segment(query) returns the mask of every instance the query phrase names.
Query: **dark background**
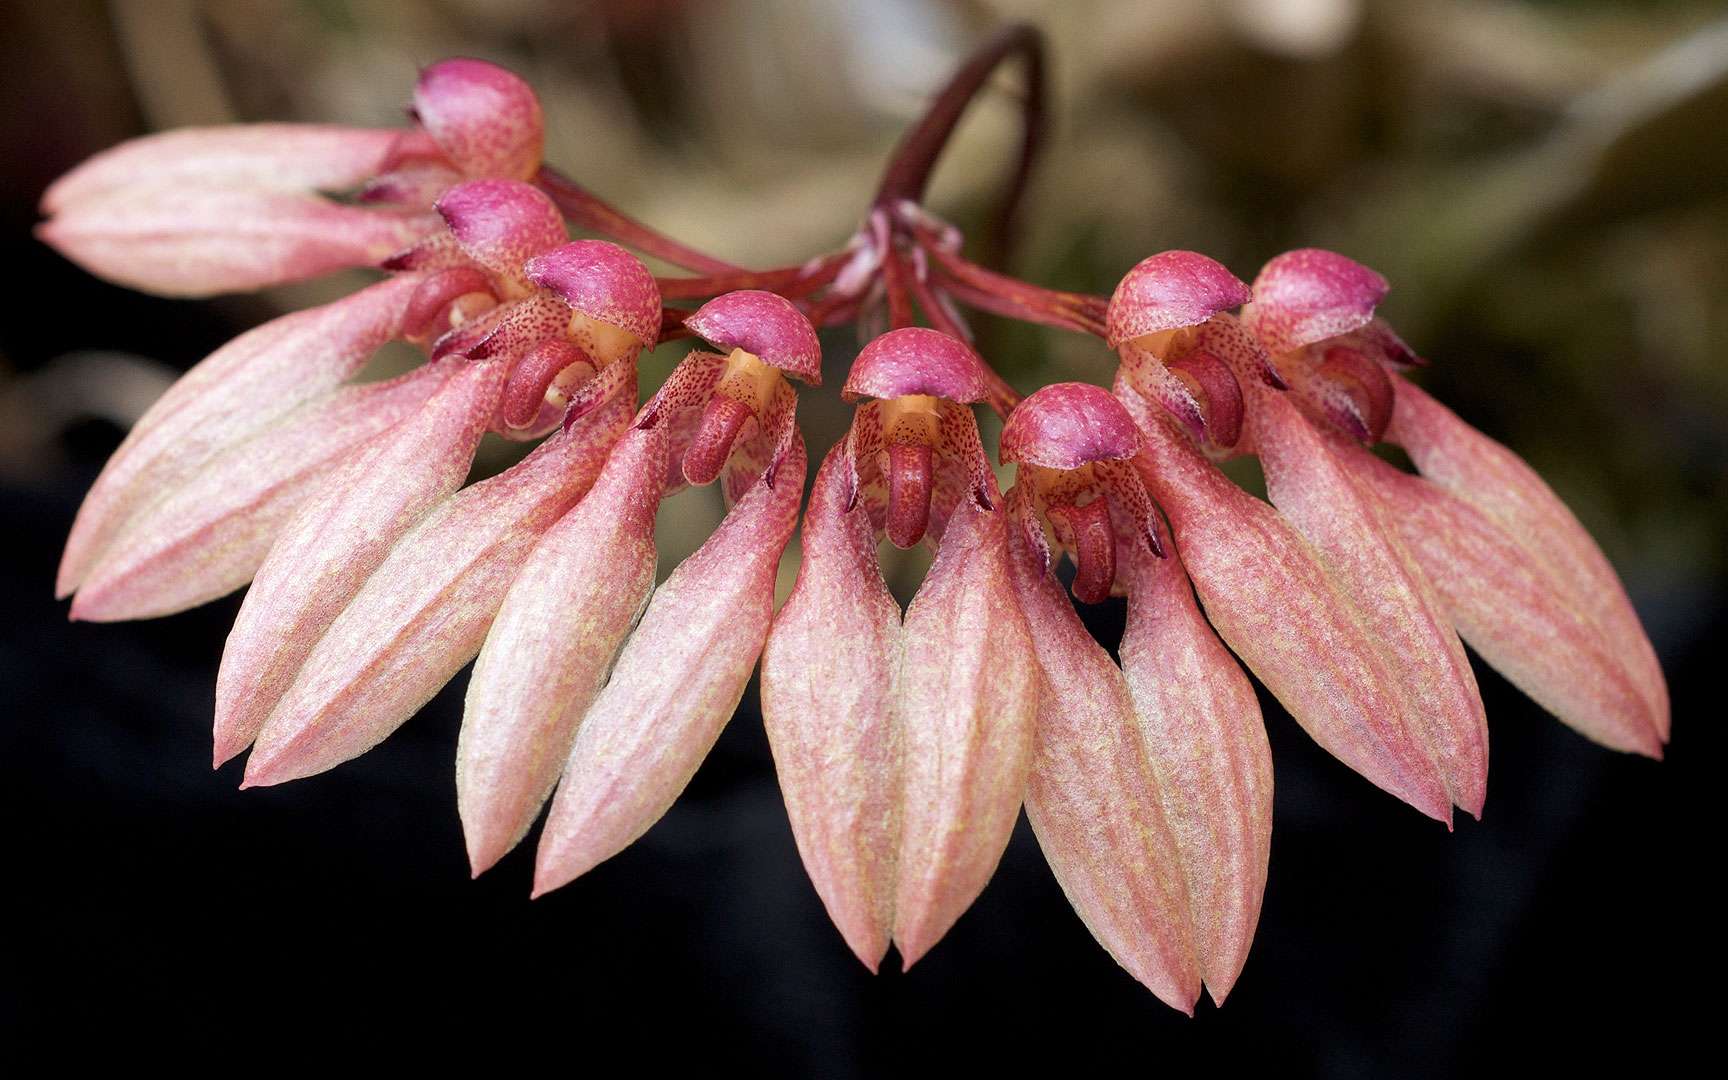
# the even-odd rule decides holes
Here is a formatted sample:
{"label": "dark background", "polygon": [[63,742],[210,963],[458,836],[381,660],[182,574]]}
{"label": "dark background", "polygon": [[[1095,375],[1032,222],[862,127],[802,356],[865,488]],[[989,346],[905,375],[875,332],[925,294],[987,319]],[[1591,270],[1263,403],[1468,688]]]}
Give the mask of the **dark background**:
{"label": "dark background", "polygon": [[[1649,1070],[1701,1037],[1717,996],[1719,813],[1702,774],[1718,763],[1728,440],[1728,173],[1722,136],[1728,50],[1711,4],[1301,3],[1293,32],[1257,5],[652,3],[6,3],[0,4],[5,189],[0,232],[13,300],[0,324],[0,487],[8,546],[0,627],[0,807],[10,828],[0,959],[0,1055],[172,1052],[240,1067],[345,1055],[539,1057],[607,1073],[681,1061],[763,1075],[857,1076],[1025,1065],[1054,1054],[1067,1073],[1257,1064],[1294,1075],[1403,1076],[1630,1060]],[[553,159],[642,217],[739,261],[766,265],[838,244],[854,225],[880,157],[926,87],[1004,11],[1034,14],[1056,47],[1057,130],[1015,268],[1031,279],[1104,293],[1135,257],[1168,246],[1208,249],[1244,275],[1284,246],[1333,245],[1388,272],[1396,287],[1387,311],[1435,365],[1426,383],[1468,419],[1532,459],[1603,542],[1649,626],[1674,691],[1675,739],[1661,765],[1592,747],[1479,666],[1494,742],[1487,814],[1449,835],[1326,757],[1268,700],[1277,787],[1272,872],[1254,952],[1228,1005],[1181,1018],[1120,972],[1075,919],[1023,826],[981,900],[914,972],[870,977],[847,953],[803,876],[778,797],[753,691],[680,803],[643,840],[569,887],[530,904],[527,849],[470,883],[456,818],[451,764],[465,675],[395,737],[362,759],[307,782],[239,793],[239,763],[207,769],[215,669],[237,597],[165,621],[72,625],[50,596],[54,565],[77,503],[132,417],[178,372],[250,324],[347,287],[331,284],[198,303],[147,298],[95,282],[28,237],[44,183],[98,148],[146,129],[235,118],[391,123],[419,63],[453,52],[493,56],[529,74],[547,99]],[[1107,379],[1109,362],[1075,338],[985,325],[984,345],[1023,390],[1059,378]],[[1012,112],[988,102],[957,143],[932,205],[969,225],[996,175]],[[805,395],[814,452],[836,437],[847,414],[826,393]],[[1120,633],[1119,608],[1090,611],[1101,639]]]}

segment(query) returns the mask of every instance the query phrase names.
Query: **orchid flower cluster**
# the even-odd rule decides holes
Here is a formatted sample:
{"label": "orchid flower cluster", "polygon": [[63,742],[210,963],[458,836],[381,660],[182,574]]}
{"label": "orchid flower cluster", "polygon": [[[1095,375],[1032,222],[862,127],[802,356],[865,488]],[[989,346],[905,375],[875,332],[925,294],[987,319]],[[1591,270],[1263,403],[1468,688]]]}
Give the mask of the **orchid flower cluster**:
{"label": "orchid flower cluster", "polygon": [[[721,732],[759,662],[762,711],[796,843],[819,897],[857,958],[874,971],[893,944],[908,966],[939,941],[989,881],[1023,806],[1062,889],[1099,943],[1159,999],[1190,1013],[1204,987],[1221,1002],[1242,970],[1262,903],[1271,834],[1273,768],[1250,671],[1322,747],[1384,790],[1440,822],[1484,806],[1489,737],[1464,642],[1557,718],[1606,747],[1660,757],[1670,718],[1663,674],[1624,591],[1598,548],[1540,477],[1406,379],[1419,359],[1375,313],[1387,282],[1343,255],[1307,249],[1275,257],[1248,286],[1206,255],[1170,250],[1133,266],[1109,299],[1039,288],[968,260],[958,232],[921,207],[924,185],[960,114],[1002,62],[1021,59],[1029,76],[1026,140],[1006,218],[1037,146],[1041,47],[1035,32],[1013,27],[965,64],[902,144],[858,233],[843,249],[794,266],[751,272],[693,250],[625,216],[541,162],[543,119],[535,94],[513,74],[478,60],[445,60],[421,73],[404,130],[269,124],[171,132],[130,141],[81,165],[46,192],[41,237],[91,272],[162,295],[206,295],[372,266],[385,276],[353,295],[252,329],[194,367],[140,419],[78,512],[58,578],[76,620],[161,617],[250,585],[222,657],[216,692],[215,762],[250,751],[242,786],[272,785],[333,769],[386,738],[473,660],[456,762],[460,817],[476,875],[519,844],[550,800],[535,867],[536,896],[570,882],[641,836],[677,798]],[[1117,357],[1113,387],[1061,382],[1022,398],[974,349],[963,307],[1098,337]],[[867,331],[840,393],[855,406],[849,431],[822,458],[803,514],[797,584],[776,613],[775,571],[798,523],[808,470],[796,399],[824,375],[817,329],[849,322]],[[657,587],[656,507],[682,486],[718,483],[730,510],[709,538]],[[934,564],[904,611],[885,585],[877,554],[883,542],[932,550]],[[512,469],[464,488],[477,444],[488,433],[539,444]],[[639,353],[680,336],[700,343],[638,408]],[[1073,606],[1126,598],[1119,661],[1090,636]],[[424,364],[390,381],[355,381],[371,354],[391,340],[420,347]],[[974,416],[980,404],[1005,418],[998,455],[1015,480],[1003,493]],[[1258,456],[1269,502],[1236,487],[1216,463]],[[658,278],[628,248],[695,272]],[[1404,448],[1414,475],[1369,451],[1381,441]]]}

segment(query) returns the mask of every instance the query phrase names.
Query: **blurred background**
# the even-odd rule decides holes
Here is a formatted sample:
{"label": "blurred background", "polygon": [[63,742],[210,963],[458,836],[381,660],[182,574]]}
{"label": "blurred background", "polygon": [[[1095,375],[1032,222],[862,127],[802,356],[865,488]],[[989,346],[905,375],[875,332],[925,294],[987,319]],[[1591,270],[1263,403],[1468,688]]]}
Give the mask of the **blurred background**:
{"label": "blurred background", "polygon": [[[0,473],[8,546],[0,653],[0,804],[12,829],[0,1014],[6,1056],[82,1036],[246,1061],[354,1046],[401,1056],[458,1043],[493,1054],[565,1052],[576,1067],[622,1053],[639,1068],[685,1056],[766,1075],[862,1076],[1059,1054],[1073,1070],[1261,1061],[1296,1075],[1442,1075],[1515,1058],[1665,1054],[1695,1030],[1687,976],[1708,966],[1703,867],[1720,844],[1701,789],[1724,709],[1706,681],[1728,639],[1728,9],[1694,0],[811,0],[0,0],[0,235],[14,300],[0,323]],[[211,776],[206,765],[215,670],[237,597],[165,621],[107,626],[69,624],[50,594],[57,555],[81,496],[126,428],[177,374],[246,327],[353,287],[342,279],[205,302],[157,300],[100,284],[31,239],[37,195],[59,173],[119,139],[174,126],[268,119],[398,124],[417,66],[456,53],[504,62],[537,87],[549,116],[547,159],[640,219],[739,264],[776,265],[840,246],[855,228],[894,140],[970,45],[1013,18],[1036,21],[1051,40],[1051,140],[1029,196],[1011,269],[1034,282],[1104,294],[1144,254],[1179,246],[1210,252],[1243,277],[1289,246],[1329,246],[1377,268],[1395,285],[1384,312],[1433,366],[1422,381],[1465,418],[1523,454],[1573,507],[1621,572],[1663,658],[1675,694],[1675,738],[1662,765],[1593,748],[1479,667],[1495,743],[1488,811],[1449,836],[1330,761],[1268,700],[1278,785],[1271,881],[1255,951],[1228,1007],[1182,1019],[1120,973],[1070,912],[1024,826],[978,905],[913,973],[870,977],[847,955],[798,866],[751,691],[713,756],[670,815],[634,847],[568,888],[530,905],[528,851],[468,882],[450,772],[465,675],[386,745],[331,774],[277,789],[237,793],[238,762]],[[937,176],[929,206],[966,228],[983,221],[1018,132],[1012,77],[970,113]],[[979,318],[980,346],[1024,392],[1059,378],[1108,382],[1113,360],[1093,340]],[[663,572],[703,537],[720,509],[702,492],[667,504]],[[830,389],[801,397],[813,458],[843,432],[849,413]],[[830,387],[838,385],[855,340],[829,334]],[[1120,633],[1121,611],[1090,612],[1101,638]],[[897,588],[913,587],[919,567],[894,563]],[[648,362],[660,375],[683,353],[674,345]]]}

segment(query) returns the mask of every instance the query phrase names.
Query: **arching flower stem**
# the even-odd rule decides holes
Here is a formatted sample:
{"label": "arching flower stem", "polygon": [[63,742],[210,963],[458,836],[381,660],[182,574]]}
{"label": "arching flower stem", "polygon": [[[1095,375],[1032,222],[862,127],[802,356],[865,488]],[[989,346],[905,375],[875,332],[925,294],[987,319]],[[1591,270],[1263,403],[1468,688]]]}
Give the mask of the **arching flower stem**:
{"label": "arching flower stem", "polygon": [[667,299],[691,299],[715,296],[734,291],[752,289],[772,291],[791,299],[811,294],[832,283],[852,256],[850,252],[837,252],[793,265],[758,271],[745,270],[692,277],[666,277],[657,279],[663,297]]}
{"label": "arching flower stem", "polygon": [[543,165],[535,176],[535,182],[553,201],[570,221],[578,226],[686,269],[706,274],[723,274],[741,272],[741,268],[695,250],[639,222],[611,206],[554,168]]}
{"label": "arching flower stem", "polygon": [[889,210],[902,201],[921,202],[930,177],[960,118],[1002,63],[1018,58],[1024,68],[1025,86],[1022,102],[1022,141],[1006,188],[991,225],[997,255],[1003,254],[1010,245],[1017,209],[1043,141],[1045,112],[1045,45],[1042,33],[1032,25],[1022,23],[1008,25],[976,51],[935,97],[920,122],[904,136],[886,169],[873,206]]}

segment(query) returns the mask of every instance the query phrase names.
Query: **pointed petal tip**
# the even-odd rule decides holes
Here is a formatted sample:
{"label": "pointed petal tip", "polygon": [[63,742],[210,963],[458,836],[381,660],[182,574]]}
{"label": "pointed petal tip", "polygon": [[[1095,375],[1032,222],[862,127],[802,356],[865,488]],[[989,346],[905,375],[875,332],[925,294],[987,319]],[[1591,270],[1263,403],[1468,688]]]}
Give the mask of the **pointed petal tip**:
{"label": "pointed petal tip", "polygon": [[[470,844],[467,849],[471,880],[476,880],[483,874],[495,866],[504,853],[483,848]],[[537,891],[531,898],[539,896]]]}
{"label": "pointed petal tip", "polygon": [[924,957],[936,941],[924,942],[914,937],[914,944],[909,946],[897,932],[893,940],[893,945],[900,958],[900,970],[903,974],[909,971],[916,962]]}
{"label": "pointed petal tip", "polygon": [[462,825],[465,851],[469,863],[472,879],[476,879],[498,864],[519,842],[518,838],[500,834],[496,819],[488,823],[475,811],[466,806],[459,796],[458,810]]}
{"label": "pointed petal tip", "polygon": [[212,771],[218,770],[245,750],[247,745],[235,745],[231,742],[224,740],[218,735],[212,749]]}
{"label": "pointed petal tip", "polygon": [[81,587],[73,596],[68,615],[68,621],[77,622],[110,623],[155,617],[153,614],[139,612],[128,607],[123,603],[106,603],[101,591]]}
{"label": "pointed petal tip", "polygon": [[554,869],[537,860],[530,896],[530,900],[536,900],[567,885],[578,877],[581,873],[566,874],[562,868]]}
{"label": "pointed petal tip", "polygon": [[294,741],[268,746],[261,741],[254,744],[243,774],[240,789],[276,786],[313,775],[325,770],[329,766],[306,768],[302,756],[294,752],[296,747]]}

